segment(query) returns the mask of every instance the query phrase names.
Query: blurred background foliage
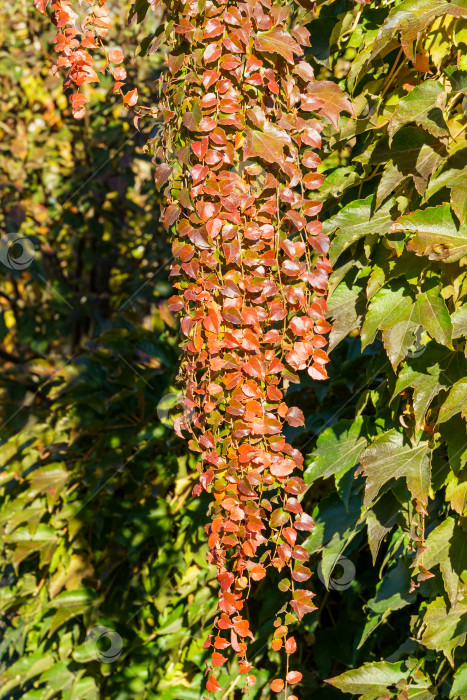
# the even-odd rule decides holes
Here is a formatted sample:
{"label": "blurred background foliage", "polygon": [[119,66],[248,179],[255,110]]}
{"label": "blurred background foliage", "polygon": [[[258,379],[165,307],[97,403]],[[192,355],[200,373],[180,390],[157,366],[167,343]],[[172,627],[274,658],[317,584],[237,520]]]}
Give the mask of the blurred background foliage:
{"label": "blurred background foliage", "polygon": [[[179,340],[176,320],[168,310],[170,245],[161,226],[152,165],[143,148],[154,127],[141,121],[137,132],[108,79],[88,91],[92,101],[85,121],[74,121],[59,79],[50,76],[52,28],[25,0],[13,0],[0,6],[0,226],[2,233],[30,237],[37,251],[32,264],[20,272],[0,263],[0,500],[0,698],[43,700],[50,698],[201,700],[206,654],[202,647],[215,613],[217,593],[212,571],[205,565],[205,499],[191,499],[197,464],[157,406],[174,392]],[[338,242],[331,308],[336,322],[329,382],[318,384],[306,376],[289,398],[305,412],[306,426],[287,435],[306,455],[308,490],[304,504],[318,525],[305,545],[313,557],[317,612],[306,617],[296,633],[303,680],[300,697],[324,700],[343,697],[337,687],[366,699],[463,697],[465,611],[461,604],[446,631],[419,634],[428,605],[433,621],[448,617],[441,573],[410,592],[413,535],[419,521],[404,481],[396,481],[371,508],[363,504],[364,479],[354,472],[361,453],[377,434],[410,424],[410,391],[390,405],[396,377],[377,329],[362,353],[360,333],[369,302],[364,295],[370,273],[376,289],[395,279],[393,256],[382,239],[394,219],[421,206],[420,183],[404,170],[397,202],[388,205],[380,174],[399,187],[402,148],[395,138],[394,154],[384,139],[398,101],[420,81],[439,77],[450,66],[458,69],[451,33],[461,29],[451,22],[434,38],[429,21],[418,66],[400,60],[399,36],[390,36],[382,54],[369,61],[374,39],[395,3],[373,1],[368,7],[348,0],[325,1],[310,24],[311,48],[308,57],[319,76],[334,77],[355,99],[358,119],[343,120],[340,136],[330,132],[322,158],[328,178],[321,194],[328,228]],[[247,610],[259,634],[251,652],[258,681],[249,698],[270,698],[267,681],[279,674],[281,655],[269,649],[275,611],[282,605],[277,587],[265,580],[259,584]],[[129,74],[144,103],[154,99],[163,57],[159,51],[139,59],[140,41],[154,32],[154,23],[126,27],[126,3],[113,3],[120,48],[133,59]],[[444,496],[450,478],[445,445],[436,451],[430,526],[433,531],[452,511]],[[220,677],[223,700],[240,698],[235,660]],[[461,97],[452,103],[450,134],[464,127],[465,116]],[[404,137],[433,150],[433,136],[414,126]],[[377,195],[387,230],[373,223]],[[339,212],[357,202],[350,229]],[[437,189],[435,205],[449,202],[450,188]],[[414,263],[415,253],[403,252],[401,275]],[[448,157],[432,160],[433,171],[423,174],[426,182]],[[332,687],[325,679],[354,672]],[[333,566],[342,555],[343,580]],[[416,268],[412,275],[414,296],[419,293]],[[445,285],[447,271],[434,270]],[[426,358],[437,356],[434,340]],[[458,496],[464,482],[459,465]],[[461,578],[466,567],[455,563]],[[421,357],[420,374],[428,372]]]}

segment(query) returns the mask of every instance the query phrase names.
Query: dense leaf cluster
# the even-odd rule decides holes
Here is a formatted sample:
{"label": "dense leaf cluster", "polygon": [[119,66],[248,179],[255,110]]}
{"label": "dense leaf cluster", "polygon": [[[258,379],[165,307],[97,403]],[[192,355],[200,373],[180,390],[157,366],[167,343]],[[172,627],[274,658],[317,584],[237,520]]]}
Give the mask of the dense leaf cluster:
{"label": "dense leaf cluster", "polygon": [[[316,80],[311,66],[302,57],[309,40],[303,11],[290,22],[287,5],[241,1],[231,8],[222,3],[176,3],[167,5],[166,39],[170,52],[162,85],[160,111],[165,126],[160,146],[156,141],[153,152],[163,161],[156,169],[156,182],[165,186],[162,218],[167,229],[173,231],[175,261],[170,270],[178,293],[170,299],[169,309],[180,312],[184,355],[179,368],[188,415],[176,424],[177,433],[191,432],[190,448],[200,455],[200,484],[194,488],[195,497],[208,490],[213,501],[207,530],[210,562],[216,566],[219,585],[219,614],[205,647],[213,647],[207,691],[216,693],[223,690],[212,671],[227,662],[226,650],[231,648],[240,656],[239,674],[244,675],[247,688],[257,683],[247,656],[247,640],[255,638],[243,609],[253,583],[262,580],[270,567],[284,573],[278,586],[285,597],[275,621],[274,650],[284,649],[288,659],[298,648],[289,626],[314,609],[313,593],[302,585],[311,578],[307,553],[297,537],[315,526],[298,499],[304,492],[303,455],[284,438],[284,426],[301,427],[305,422],[302,410],[283,401],[289,383],[299,383],[298,371],[307,369],[313,380],[327,379],[326,334],[330,331],[324,298],[331,268],[328,258],[329,240],[316,217],[322,206],[309,194],[319,188],[325,176],[317,173],[322,126],[318,114],[337,126],[341,110],[351,111],[350,103],[333,81]],[[288,660],[285,679],[274,679],[271,689],[295,700],[287,688],[301,681],[302,672],[290,669]]]}
{"label": "dense leaf cluster", "polygon": [[[136,147],[120,108],[110,78],[84,88],[91,101],[86,118],[74,124],[56,80],[48,75],[50,37],[36,17],[25,22],[14,6],[6,7],[1,65],[2,228],[32,237],[38,251],[33,264],[23,272],[1,267],[2,444],[0,485],[2,502],[0,697],[201,699],[208,651],[202,647],[215,616],[218,599],[215,568],[205,566],[207,494],[192,500],[197,462],[156,410],[177,369],[179,337],[165,301],[170,294],[164,275],[170,257],[149,178],[152,166]],[[286,402],[303,410],[305,426],[284,426],[286,442],[305,455],[306,493],[299,498],[317,525],[307,537],[299,532],[300,546],[306,548],[317,610],[295,628],[303,697],[333,700],[348,692],[363,699],[460,698],[467,696],[465,515],[467,496],[466,363],[466,175],[467,5],[464,0],[326,1],[308,3],[310,42],[302,59],[319,81],[337,83],[352,102],[356,115],[321,121],[324,137],[317,172],[327,177],[312,198],[322,206],[323,235],[331,238],[329,320],[333,324],[328,382],[317,382],[307,374],[288,387]],[[286,675],[273,622],[286,596],[268,582],[271,572],[254,587],[243,611],[257,637],[248,652],[257,679],[248,696],[267,698],[272,679]],[[151,15],[137,43],[145,59],[127,71],[142,95],[145,77],[157,78],[161,59],[156,52],[168,30]],[[232,168],[246,186],[254,187],[257,163],[276,177],[282,171],[267,160],[269,142],[262,141],[248,168]],[[231,659],[217,678],[225,698],[241,697],[238,661]],[[92,632],[104,628],[122,641],[117,656],[106,663],[104,638],[98,648]],[[131,56],[134,41],[117,21],[118,37],[109,42]],[[266,67],[279,72],[290,62],[277,50],[264,53]],[[142,21],[151,3],[140,0],[133,6],[132,17]],[[186,123],[173,131],[174,141],[192,131]],[[267,40],[269,28],[256,29]]]}
{"label": "dense leaf cluster", "polygon": [[[332,238],[330,259],[334,266],[329,304],[333,325],[330,345],[335,348],[346,336],[361,337],[361,348],[379,349],[368,369],[368,388],[361,393],[354,419],[337,423],[322,434],[308,469],[308,483],[335,475],[337,490],[344,475],[356,465],[359,478],[350,489],[360,503],[360,518],[344,540],[332,545],[332,551],[342,552],[365,525],[374,564],[381,560],[381,581],[367,607],[367,619],[358,641],[359,648],[370,643],[400,609],[413,611],[406,619],[406,639],[385,654],[386,661],[376,661],[332,679],[333,686],[367,699],[379,697],[463,697],[467,689],[464,645],[467,628],[465,597],[467,562],[465,555],[466,434],[465,281],[467,176],[466,163],[466,78],[467,4],[463,2],[408,0],[394,3],[373,3],[341,13],[342,2],[321,8],[329,29],[328,61],[355,105],[358,119],[342,119],[340,133],[335,137],[332,149],[350,148],[343,164],[330,173],[325,201],[331,209],[323,230]],[[333,198],[340,196],[338,212]]]}

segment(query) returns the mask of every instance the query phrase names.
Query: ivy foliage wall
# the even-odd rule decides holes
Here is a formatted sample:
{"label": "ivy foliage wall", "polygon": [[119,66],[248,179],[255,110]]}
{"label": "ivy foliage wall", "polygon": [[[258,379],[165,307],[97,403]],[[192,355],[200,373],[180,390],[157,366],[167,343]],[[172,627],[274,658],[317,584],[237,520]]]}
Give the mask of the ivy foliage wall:
{"label": "ivy foliage wall", "polygon": [[[1,8],[0,184],[2,230],[32,237],[38,252],[27,271],[0,268],[1,505],[0,698],[152,698],[176,700],[201,699],[206,655],[203,645],[218,603],[213,571],[205,565],[205,500],[191,498],[196,462],[160,411],[162,397],[175,392],[179,337],[175,320],[167,308],[169,247],[160,223],[150,160],[143,148],[150,133],[137,134],[105,80],[93,93],[93,106],[84,122],[74,122],[58,80],[48,75],[51,36],[46,23],[18,2]],[[290,388],[290,399],[305,412],[305,428],[291,429],[289,437],[307,455],[305,477],[309,486],[304,503],[317,525],[304,544],[311,555],[317,611],[304,619],[296,634],[303,677],[300,695],[324,700],[352,695],[363,698],[467,698],[466,504],[467,500],[466,260],[467,248],[467,3],[463,0],[358,1],[319,1],[310,22],[311,46],[306,56],[318,75],[336,81],[353,102],[356,115],[341,117],[339,131],[328,125],[321,169],[328,176],[320,193],[334,268],[328,305],[333,323],[330,380],[323,385],[308,378]],[[259,680],[250,697],[266,698],[266,683],[280,672],[281,655],[267,650],[280,597],[262,580],[247,610],[259,632],[252,650]],[[157,53],[135,62],[133,81],[150,100],[163,58]],[[225,698],[238,698],[234,661],[224,674]],[[119,26],[129,54],[139,41],[123,23]]]}

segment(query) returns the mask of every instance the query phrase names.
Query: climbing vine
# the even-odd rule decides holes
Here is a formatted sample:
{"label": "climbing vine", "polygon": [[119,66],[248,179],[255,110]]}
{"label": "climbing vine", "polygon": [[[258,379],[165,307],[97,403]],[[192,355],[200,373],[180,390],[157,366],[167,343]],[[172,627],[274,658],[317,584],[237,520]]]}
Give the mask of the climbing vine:
{"label": "climbing vine", "polygon": [[[162,138],[150,142],[156,164],[155,183],[164,188],[165,206],[161,216],[166,229],[173,230],[173,262],[171,272],[177,294],[170,299],[170,309],[180,313],[184,352],[178,377],[185,388],[185,415],[175,423],[178,434],[190,433],[189,447],[199,455],[200,479],[192,494],[199,497],[203,489],[211,492],[210,523],[205,527],[209,545],[208,562],[216,566],[219,589],[218,615],[204,647],[212,649],[206,685],[208,692],[221,691],[213,670],[227,661],[225,651],[230,648],[238,655],[246,689],[257,681],[247,657],[247,642],[254,637],[243,608],[253,583],[265,578],[268,567],[282,573],[278,584],[286,602],[276,617],[273,650],[284,649],[288,659],[285,679],[274,679],[270,689],[294,700],[288,688],[301,681],[302,673],[289,667],[289,658],[298,648],[289,626],[314,609],[312,592],[303,586],[311,576],[307,553],[297,536],[314,528],[313,519],[301,509],[303,455],[284,439],[284,424],[296,427],[304,425],[303,411],[284,402],[288,384],[300,382],[298,372],[305,370],[315,380],[326,379],[327,310],[325,297],[331,266],[327,257],[330,243],[317,217],[323,204],[312,196],[325,179],[318,171],[323,119],[337,128],[340,111],[352,111],[350,102],[333,82],[316,80],[312,66],[302,58],[308,42],[307,11],[300,6],[250,2],[167,3],[164,27],[168,67],[160,81],[158,110],[164,125]],[[52,2],[53,20],[59,30],[55,40],[59,66],[68,69],[65,85],[80,85],[99,80],[89,49],[102,48],[107,61],[100,71],[112,70],[119,91],[126,77],[121,50],[106,52],[102,42],[110,24],[108,7],[88,0],[89,10],[80,23],[68,0]],[[77,91],[71,97],[75,118],[84,116],[87,96]],[[137,102],[136,88],[123,96],[129,107]],[[35,0],[36,7],[44,13],[48,2]]]}
{"label": "climbing vine", "polygon": [[[298,371],[306,369],[313,379],[326,379],[326,292],[331,267],[327,257],[329,242],[317,217],[322,205],[312,197],[325,178],[318,171],[322,124],[318,116],[328,118],[336,127],[339,112],[351,105],[334,83],[315,80],[312,67],[302,59],[308,40],[301,8],[291,20],[289,6],[240,2],[230,5],[209,3],[201,12],[197,3],[172,3],[167,8],[166,41],[169,46],[168,67],[161,84],[161,114],[166,126],[162,144],[155,144],[156,182],[165,188],[166,206],[161,216],[167,229],[174,229],[172,277],[178,294],[170,299],[170,309],[180,312],[184,354],[178,377],[186,388],[185,404],[191,420],[181,419],[176,428],[191,432],[190,448],[200,454],[200,484],[193,489],[196,497],[204,488],[212,493],[211,521],[206,528],[209,546],[208,561],[216,566],[219,585],[219,613],[205,646],[212,649],[212,668],[228,660],[221,652],[230,647],[240,656],[239,670],[248,686],[256,684],[247,655],[247,641],[254,636],[242,609],[253,582],[263,579],[269,566],[282,573],[279,584],[286,603],[276,617],[273,649],[285,649],[288,659],[298,647],[288,627],[313,609],[313,593],[302,585],[311,577],[307,554],[297,535],[312,530],[313,522],[299,503],[306,486],[300,475],[304,457],[283,438],[283,425],[303,426],[303,412],[284,401],[288,383],[299,383]],[[302,675],[287,664],[286,679],[274,679],[270,688],[289,697],[288,686],[300,682]],[[221,688],[210,668],[207,689],[217,693]]]}
{"label": "climbing vine", "polygon": [[[107,52],[103,42],[111,26],[110,12],[104,0],[83,0],[83,5],[69,0],[53,0],[51,5],[52,19],[58,30],[54,39],[55,49],[59,56],[56,64],[51,69],[52,74],[56,74],[59,68],[68,69],[64,83],[65,87],[75,86],[76,91],[71,95],[73,116],[77,119],[83,118],[85,114],[85,104],[90,100],[79,88],[85,84],[99,82],[98,70],[101,73],[110,72],[116,80],[114,91],[122,92],[124,103],[131,107],[138,102],[137,87],[123,94],[122,89],[125,85],[126,71],[122,64],[124,56],[120,48]],[[105,64],[97,69],[91,50],[101,49],[105,57]],[[49,0],[34,0],[34,5],[41,13],[46,14]]]}

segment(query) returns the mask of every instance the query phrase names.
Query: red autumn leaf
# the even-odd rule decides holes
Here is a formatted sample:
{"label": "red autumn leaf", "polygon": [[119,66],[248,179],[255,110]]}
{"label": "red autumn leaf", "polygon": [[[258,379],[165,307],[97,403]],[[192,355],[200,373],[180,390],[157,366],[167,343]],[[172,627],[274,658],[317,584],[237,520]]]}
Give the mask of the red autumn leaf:
{"label": "red autumn leaf", "polygon": [[214,667],[215,667],[219,666],[223,664],[227,661],[227,657],[225,657],[221,654],[217,652],[213,652],[211,655],[212,663]]}
{"label": "red autumn leaf", "polygon": [[312,592],[301,589],[294,591],[293,596],[294,600],[290,602],[300,621],[304,616],[304,615],[317,609],[316,608],[311,601],[314,594]]}
{"label": "red autumn leaf", "polygon": [[321,233],[316,236],[310,237],[307,240],[318,253],[322,255],[326,255],[329,251],[330,247],[330,239],[325,233]]}
{"label": "red autumn leaf", "polygon": [[311,576],[311,572],[309,568],[302,565],[297,565],[294,570],[292,574],[292,578],[296,581],[302,583],[308,580]]}
{"label": "red autumn leaf", "polygon": [[294,522],[294,526],[297,530],[304,531],[310,531],[315,528],[315,524],[313,520],[309,515],[305,513],[301,513],[300,518]]}
{"label": "red autumn leaf", "polygon": [[218,649],[225,649],[229,647],[231,643],[221,637],[216,635],[214,643],[214,647]]}
{"label": "red autumn leaf", "polygon": [[207,89],[217,82],[218,78],[219,80],[220,74],[216,71],[208,70],[203,73],[202,81],[204,86],[206,90]]}
{"label": "red autumn leaf", "polygon": [[223,690],[218,683],[214,676],[210,675],[208,680],[206,684],[206,687],[209,692],[218,692],[222,690]]}
{"label": "red autumn leaf", "polygon": [[108,57],[109,61],[116,64],[119,64],[123,62],[124,58],[122,51],[118,49],[109,52]]}
{"label": "red autumn leaf", "polygon": [[223,34],[225,26],[216,18],[212,18],[208,20],[208,21],[204,29],[204,38],[212,38]]}
{"label": "red autumn leaf", "polygon": [[233,627],[237,635],[241,637],[245,637],[251,635],[251,633],[249,629],[249,624],[248,620],[242,619],[241,619],[233,623]]}
{"label": "red autumn leaf", "polygon": [[328,333],[331,329],[332,328],[331,324],[323,319],[319,321],[319,322],[315,324],[315,331],[320,334]]}
{"label": "red autumn leaf", "polygon": [[162,163],[157,166],[155,172],[155,182],[157,187],[160,188],[169,178],[172,172],[172,168],[166,163]]}
{"label": "red autumn leaf", "polygon": [[343,92],[335,82],[321,80],[315,81],[309,85],[307,94],[302,98],[301,109],[305,111],[312,111],[317,112],[328,118],[337,130],[339,127],[339,116],[342,111],[346,111],[353,114],[353,106],[349,99]]}
{"label": "red autumn leaf", "polygon": [[224,16],[223,17],[225,22],[232,25],[236,26],[240,26],[242,24],[243,18],[241,13],[239,9],[234,5],[233,5],[228,8],[228,10],[224,12]]}
{"label": "red autumn leaf", "polygon": [[260,379],[264,379],[264,371],[262,365],[257,357],[252,356],[249,361],[242,366],[243,371],[251,376],[256,377]]}
{"label": "red autumn leaf", "polygon": [[204,63],[207,63],[215,61],[221,56],[222,52],[222,47],[217,44],[213,43],[207,46],[203,54],[203,59]]}
{"label": "red autumn leaf", "polygon": [[291,547],[287,544],[279,545],[279,546],[277,550],[277,553],[280,559],[284,560],[282,561],[286,561],[291,558],[292,551]]}
{"label": "red autumn leaf", "polygon": [[309,556],[305,548],[300,545],[296,545],[293,550],[292,554],[293,558],[299,561],[308,561],[309,557]]}
{"label": "red autumn leaf", "polygon": [[302,478],[297,477],[293,477],[288,480],[285,488],[286,492],[294,495],[298,495],[302,494],[305,490],[306,486],[305,487],[305,483]]}
{"label": "red autumn leaf", "polygon": [[74,93],[71,97],[72,109],[76,109],[83,105],[84,104],[89,102],[90,101],[88,97],[87,97],[81,93]]}
{"label": "red autumn leaf", "polygon": [[[296,211],[289,211],[284,218],[290,220],[295,226],[298,231],[302,230],[306,226],[307,222],[306,218],[302,216]],[[323,181],[325,176],[320,176]],[[306,179],[308,175],[304,179],[304,185]]]}
{"label": "red autumn leaf", "polygon": [[[323,204],[322,202],[314,201],[309,201],[306,205],[304,210],[303,211],[304,215],[309,216],[315,216],[321,211]],[[322,223],[321,226],[322,228]]]}
{"label": "red autumn leaf", "polygon": [[210,469],[204,474],[200,476],[200,481],[204,489],[207,490],[208,487],[212,481],[214,476],[214,471]]}
{"label": "red autumn leaf", "polygon": [[181,211],[180,207],[174,205],[170,205],[165,209],[163,222],[165,227],[167,231],[173,223],[177,220],[180,215]]}
{"label": "red autumn leaf", "polygon": [[202,131],[211,131],[216,128],[217,124],[215,120],[210,117],[207,116],[202,118],[199,124],[199,130]]}
{"label": "red autumn leaf", "polygon": [[34,4],[37,10],[43,14],[46,14],[46,10],[49,0],[34,0]]}
{"label": "red autumn leaf", "polygon": [[243,64],[240,59],[234,55],[230,53],[223,55],[221,59],[221,66],[224,70],[231,71],[237,68]]}
{"label": "red autumn leaf", "polygon": [[273,301],[270,306],[270,312],[269,316],[271,321],[279,321],[284,319],[287,315],[287,311],[282,302],[278,301]]}
{"label": "red autumn leaf", "polygon": [[294,654],[297,649],[297,644],[294,638],[295,637],[291,637],[286,640],[285,645],[285,650],[287,654]]}
{"label": "red autumn leaf", "polygon": [[193,180],[193,184],[195,185],[204,180],[209,172],[209,168],[206,166],[202,166],[201,164],[197,164],[192,168],[191,175]]}
{"label": "red autumn leaf", "polygon": [[299,56],[303,55],[303,50],[299,45],[286,30],[280,27],[275,27],[268,32],[257,36],[254,43],[255,48],[260,52],[271,53],[276,53],[280,55],[290,63],[294,63],[294,55]]}
{"label": "red autumn leaf", "polygon": [[266,576],[266,572],[263,566],[259,564],[252,568],[252,569],[250,573],[251,577],[254,581],[258,581],[262,579]]}
{"label": "red autumn leaf", "polygon": [[199,159],[203,159],[207,151],[209,142],[208,137],[204,137],[199,141],[194,141],[191,145],[192,150]]}
{"label": "red autumn leaf", "polygon": [[301,60],[298,64],[296,64],[293,69],[293,73],[297,75],[301,78],[307,82],[314,80],[314,74],[313,67],[306,61]]}
{"label": "red autumn leaf", "polygon": [[191,131],[199,131],[199,123],[192,112],[187,112],[183,114],[182,121],[186,128]]}
{"label": "red autumn leaf", "polygon": [[252,667],[250,663],[246,662],[242,662],[239,666],[239,674],[248,674]]}
{"label": "red autumn leaf", "polygon": [[122,66],[118,66],[114,69],[113,73],[114,79],[118,81],[123,81],[126,79],[127,75],[125,68]]}
{"label": "red autumn leaf", "polygon": [[123,98],[124,103],[128,105],[130,107],[134,106],[137,103],[138,99],[138,93],[137,88],[134,88],[134,89],[126,93]]}
{"label": "red autumn leaf", "polygon": [[297,535],[296,531],[292,528],[291,527],[287,527],[282,530],[282,535],[292,547],[294,546],[296,541]]}
{"label": "red autumn leaf", "polygon": [[202,200],[196,201],[196,210],[198,214],[202,221],[207,221],[215,215],[216,209],[216,205],[211,202],[206,202]]}
{"label": "red autumn leaf", "polygon": [[285,159],[283,148],[286,145],[290,145],[291,141],[290,138],[285,131],[266,121],[263,125],[263,131],[254,130],[249,127],[245,128],[246,139],[243,148],[243,154],[245,159],[255,157],[259,157],[270,163],[283,163]]}
{"label": "red autumn leaf", "polygon": [[282,691],[284,687],[284,681],[281,679],[276,679],[272,681],[271,686],[271,690],[274,692],[278,693]]}
{"label": "red autumn leaf", "polygon": [[218,99],[215,93],[206,93],[200,101],[200,106],[204,109],[208,109],[215,106],[218,102]]}
{"label": "red autumn leaf", "polygon": [[305,167],[312,169],[316,169],[320,165],[321,161],[319,157],[315,152],[310,150],[306,150],[303,154],[302,158],[302,162]]}
{"label": "red autumn leaf", "polygon": [[297,671],[291,671],[287,674],[286,678],[287,682],[291,684],[295,684],[300,682],[301,681],[303,677],[302,673],[301,673]]}
{"label": "red autumn leaf", "polygon": [[317,349],[314,353],[313,357],[314,361],[320,364],[326,364],[329,362],[329,358],[327,354],[321,349]]}
{"label": "red autumn leaf", "polygon": [[289,260],[285,260],[281,266],[281,271],[288,276],[293,277],[297,277],[300,273],[301,269],[300,265],[296,262]]}
{"label": "red autumn leaf", "polygon": [[224,160],[224,156],[218,151],[212,149],[207,152],[205,159],[205,162],[209,165],[215,165],[220,162]]}
{"label": "red autumn leaf", "polygon": [[223,38],[223,44],[227,50],[233,53],[245,53],[245,49],[242,43],[239,38],[233,33]]}
{"label": "red autumn leaf", "polygon": [[273,463],[270,469],[271,472],[274,476],[281,477],[289,476],[293,471],[295,467],[294,461],[290,460],[283,460],[277,463]]}
{"label": "red autumn leaf", "polygon": [[177,312],[181,310],[184,306],[184,300],[180,297],[176,296],[172,296],[169,300],[168,302],[169,308],[171,311]]}
{"label": "red autumn leaf", "polygon": [[303,412],[299,408],[295,407],[291,407],[287,412],[285,419],[292,427],[296,427],[303,426],[305,422]]}
{"label": "red autumn leaf", "polygon": [[308,189],[314,190],[319,189],[323,183],[325,178],[324,174],[314,173],[308,173],[303,179],[304,186]]}
{"label": "red autumn leaf", "polygon": [[302,513],[303,509],[300,503],[297,498],[291,497],[289,498],[288,498],[284,505],[284,509],[295,514],[297,514]]}
{"label": "red autumn leaf", "polygon": [[308,373],[312,379],[319,380],[324,380],[328,378],[328,376],[325,367],[321,364],[313,363],[308,369]]}

